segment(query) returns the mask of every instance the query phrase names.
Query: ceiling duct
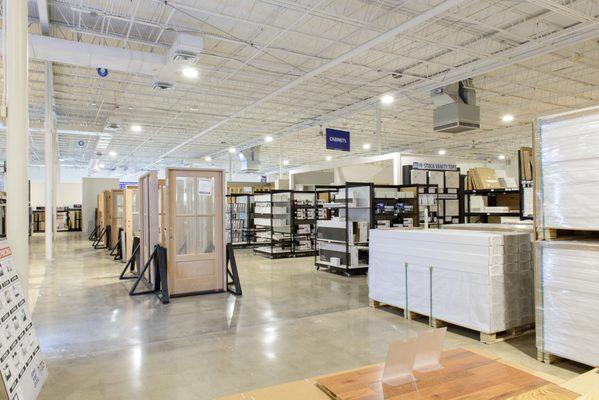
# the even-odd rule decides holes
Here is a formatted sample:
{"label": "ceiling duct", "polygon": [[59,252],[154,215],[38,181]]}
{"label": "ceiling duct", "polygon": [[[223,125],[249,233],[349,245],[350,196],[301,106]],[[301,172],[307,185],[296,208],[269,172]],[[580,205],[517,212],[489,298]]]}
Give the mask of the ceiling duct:
{"label": "ceiling duct", "polygon": [[184,33],[178,33],[176,38],[171,47],[168,54],[168,60],[171,62],[183,62],[193,64],[197,62],[203,50],[203,41],[202,37]]}
{"label": "ceiling duct", "polygon": [[467,79],[440,88],[434,89],[431,93],[432,100],[435,107],[433,114],[433,125],[434,131],[442,132],[455,133],[463,132],[478,129],[480,128],[480,110],[476,103],[476,93],[473,87],[471,79]]}
{"label": "ceiling duct", "polygon": [[260,147],[254,147],[242,151],[238,154],[241,161],[241,166],[240,170],[243,172],[260,172],[261,168],[260,155]]}

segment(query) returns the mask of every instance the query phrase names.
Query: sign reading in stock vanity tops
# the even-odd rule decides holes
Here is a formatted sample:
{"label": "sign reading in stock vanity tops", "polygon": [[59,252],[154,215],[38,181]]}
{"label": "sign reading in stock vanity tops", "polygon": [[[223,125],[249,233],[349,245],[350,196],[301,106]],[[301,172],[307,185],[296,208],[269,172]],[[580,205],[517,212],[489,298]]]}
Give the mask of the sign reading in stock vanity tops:
{"label": "sign reading in stock vanity tops", "polygon": [[0,245],[0,372],[9,400],[32,400],[36,399],[48,375],[48,371],[40,350],[40,346],[36,336],[19,279],[15,269],[11,249],[6,240],[1,240]]}
{"label": "sign reading in stock vanity tops", "polygon": [[350,132],[330,128],[326,128],[326,148],[333,150],[350,151]]}

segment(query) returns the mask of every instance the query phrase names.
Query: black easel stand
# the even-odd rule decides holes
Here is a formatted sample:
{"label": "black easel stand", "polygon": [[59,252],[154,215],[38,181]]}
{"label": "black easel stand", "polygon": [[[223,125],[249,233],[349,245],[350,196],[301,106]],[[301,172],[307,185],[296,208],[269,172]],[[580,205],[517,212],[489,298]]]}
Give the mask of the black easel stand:
{"label": "black easel stand", "polygon": [[123,259],[122,248],[122,237],[123,228],[119,228],[118,235],[118,239],[117,244],[113,248],[110,253],[111,256],[114,256],[114,260],[121,260]]}
{"label": "black easel stand", "polygon": [[[130,290],[129,295],[133,296],[149,294],[155,294],[163,304],[169,304],[169,298],[167,274],[167,264],[166,249],[158,245],[156,245],[152,253],[140,272],[140,273]],[[137,292],[136,291],[139,284],[144,278],[146,271],[153,265],[154,268],[155,280],[153,289]]]}
{"label": "black easel stand", "polygon": [[95,226],[93,231],[91,233],[88,238],[89,241],[95,241],[98,237],[98,231],[100,227],[99,226]]}
{"label": "black easel stand", "polygon": [[[226,254],[227,276],[227,291],[235,295],[242,295],[242,291],[235,258],[234,251],[232,243],[227,243],[226,248]],[[231,286],[235,286],[233,290]]]}
{"label": "black easel stand", "polygon": [[108,226],[100,231],[100,233],[96,240],[93,242],[92,246],[96,249],[103,249],[108,247],[105,245],[100,246],[100,244],[105,236],[109,235],[110,227],[111,226]]}
{"label": "black easel stand", "polygon": [[[139,265],[139,259],[140,239],[137,237],[133,237],[133,246],[132,255],[128,261],[119,277],[119,280],[136,279],[137,275],[135,272],[135,268],[136,264]],[[129,276],[125,276],[125,275],[129,269]]]}

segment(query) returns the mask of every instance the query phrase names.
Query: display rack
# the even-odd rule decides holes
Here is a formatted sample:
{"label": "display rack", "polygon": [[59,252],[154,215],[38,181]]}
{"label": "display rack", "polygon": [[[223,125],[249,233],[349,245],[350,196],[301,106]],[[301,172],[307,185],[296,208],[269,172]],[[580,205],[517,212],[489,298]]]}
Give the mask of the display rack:
{"label": "display rack", "polygon": [[264,255],[273,258],[288,257],[292,256],[292,245],[293,239],[291,233],[292,190],[275,190],[265,194],[255,195],[255,204],[254,223],[257,228],[261,228],[257,236],[263,239],[267,239],[268,243],[263,243],[258,247],[254,247],[254,253]]}
{"label": "display rack", "polygon": [[[520,210],[511,208],[515,205],[519,205],[520,189],[516,188],[512,189],[502,189],[485,189],[465,190],[466,205],[466,209],[464,214],[468,223],[475,222],[479,222],[488,223],[490,218],[497,217],[520,217]],[[487,207],[505,207],[505,211],[496,211],[472,210],[472,196],[481,196],[487,199]]]}
{"label": "display rack", "polygon": [[[460,172],[460,168],[452,164],[420,163],[416,163],[413,165],[405,165],[402,169],[403,176],[402,180],[404,185],[419,185],[420,188],[431,188],[436,187],[437,197],[436,205],[430,204],[428,208],[430,221],[428,223],[434,225],[464,223],[464,217],[463,211],[464,207],[464,181]],[[424,206],[421,195],[430,194],[430,189],[425,189],[420,191],[421,194],[419,203]],[[420,223],[424,222],[424,214],[423,212],[425,207],[421,207],[421,216]]]}
{"label": "display rack", "polygon": [[6,193],[4,192],[0,192],[0,238],[2,238],[6,237]]}
{"label": "display rack", "polygon": [[[354,182],[339,186],[324,186],[316,185],[315,190],[315,197],[320,200],[324,193],[328,194],[328,202],[322,203],[322,207],[330,209],[330,219],[316,219],[316,250],[315,265],[316,269],[325,268],[330,272],[341,273],[347,276],[359,273],[366,273],[368,266],[368,230],[373,227],[372,209],[373,183],[360,183]],[[318,205],[315,210],[318,211]]]}
{"label": "display rack", "polygon": [[314,256],[316,249],[315,245],[316,237],[316,217],[318,214],[318,204],[316,200],[316,196],[314,192],[296,191],[292,192],[291,232],[292,238],[292,252],[295,257],[304,256]]}
{"label": "display rack", "polygon": [[418,185],[374,185],[371,202],[372,206],[372,212],[373,228],[407,227],[419,227],[419,219]]}
{"label": "display rack", "polygon": [[[57,232],[62,232],[81,231],[81,209],[80,205],[75,205],[71,207],[61,207],[56,209],[56,224]],[[31,216],[30,218],[32,226],[32,232],[37,233],[45,232],[45,207],[38,207],[35,209],[31,210]]]}
{"label": "display rack", "polygon": [[532,148],[526,147],[518,149],[519,173],[519,184],[520,196],[519,201],[520,209],[520,220],[532,220],[534,213],[534,177],[533,156],[533,152]]}
{"label": "display rack", "polygon": [[252,245],[255,239],[255,227],[253,223],[253,211],[254,205],[253,198],[253,194],[226,194],[227,203],[226,216],[225,221],[227,242],[232,244],[235,247],[244,247]]}

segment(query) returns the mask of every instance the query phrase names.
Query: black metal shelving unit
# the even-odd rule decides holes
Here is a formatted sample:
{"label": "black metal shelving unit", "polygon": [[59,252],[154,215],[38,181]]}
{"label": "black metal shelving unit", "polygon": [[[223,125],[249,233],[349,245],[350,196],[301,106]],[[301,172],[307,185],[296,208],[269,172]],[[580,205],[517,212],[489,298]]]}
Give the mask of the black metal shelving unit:
{"label": "black metal shelving unit", "polygon": [[[522,171],[523,159],[522,149],[518,149],[518,161],[519,183],[520,197],[519,201],[520,207],[520,216],[519,214],[521,220],[532,220],[534,212],[532,203],[530,206],[531,213],[527,214],[525,213],[526,207],[527,209],[525,202],[527,197],[525,192],[534,190],[534,177],[529,177],[532,179],[526,179],[524,171]],[[531,173],[534,174],[534,168],[531,168]],[[534,196],[534,191],[532,197]]]}
{"label": "black metal shelving unit", "polygon": [[[344,185],[336,186],[331,186],[317,185],[315,188],[315,197],[319,199],[319,193],[328,192],[330,196],[334,196],[328,206],[337,210],[330,210],[337,217],[344,217],[345,228],[339,238],[328,238],[326,232],[330,229],[340,229],[337,227],[331,227],[323,226],[319,227],[317,218],[316,233],[317,250],[315,260],[315,265],[316,269],[325,268],[330,272],[339,273],[349,276],[361,273],[366,273],[368,269],[368,264],[361,264],[360,260],[367,260],[368,241],[361,242],[350,241],[350,223],[358,221],[350,221],[350,210],[357,209],[366,209],[369,216],[369,221],[361,221],[368,222],[369,228],[373,228],[372,207],[373,189],[374,185],[370,183],[349,182]],[[356,189],[361,187],[368,188],[368,205],[358,206],[356,200],[356,206],[349,207],[349,194],[351,189]],[[323,250],[338,255],[340,260],[339,266],[327,260],[326,255],[322,252]],[[352,265],[351,261],[354,250],[356,255],[357,265]],[[344,193],[342,205],[335,194]],[[341,251],[333,248],[337,246],[341,247]],[[345,212],[341,216],[341,210]],[[326,249],[327,245],[331,248]]]}
{"label": "black metal shelving unit", "polygon": [[[418,185],[374,185],[373,188],[371,200],[372,215],[371,216],[373,228],[386,227],[383,224],[379,225],[379,221],[389,221],[389,227],[396,227],[398,226],[407,227],[404,220],[409,217],[412,221],[410,225],[413,227],[419,226]],[[377,197],[377,189],[394,189],[399,193],[413,193],[414,197]],[[414,191],[402,190],[403,189],[415,189]],[[411,210],[407,212],[406,207],[411,208]]]}
{"label": "black metal shelving unit", "polygon": [[[227,201],[227,214],[228,218],[227,225],[227,240],[236,248],[251,246],[255,240],[255,227],[253,223],[253,194],[239,193],[226,195]],[[242,221],[242,226],[235,226],[240,224],[234,221]],[[238,208],[243,208],[243,210],[238,210]],[[243,207],[238,206],[243,204]],[[238,201],[242,199],[245,201]]]}
{"label": "black metal shelving unit", "polygon": [[[292,252],[294,257],[307,256],[313,256],[315,253],[315,243],[316,239],[315,235],[316,217],[318,215],[314,209],[315,205],[317,206],[316,196],[314,192],[296,191],[292,191],[291,196],[291,224]],[[299,227],[309,225],[309,232],[299,232]],[[309,242],[310,249],[301,248],[301,243]],[[297,214],[307,214],[303,218],[299,218]]]}
{"label": "black metal shelving unit", "polygon": [[465,190],[466,205],[466,209],[464,213],[467,222],[473,222],[470,218],[478,218],[477,222],[488,223],[490,217],[520,217],[521,211],[497,212],[471,211],[471,196],[475,195],[478,196],[483,196],[487,197],[490,206],[496,206],[498,196],[505,195],[511,195],[516,194],[520,196],[520,189],[511,189],[500,188],[496,189],[479,189]]}
{"label": "black metal shelving unit", "polygon": [[[283,258],[293,256],[292,247],[293,239],[291,233],[291,219],[292,203],[293,199],[291,190],[273,190],[255,198],[256,207],[255,214],[255,221],[259,219],[269,219],[270,223],[268,225],[255,222],[256,227],[264,228],[264,231],[269,233],[270,242],[254,248],[254,253],[274,258]],[[288,231],[281,226],[274,226],[273,221],[280,218],[281,215],[286,215],[288,222],[287,226]],[[268,213],[261,210],[260,204],[269,204]],[[284,201],[279,199],[280,195],[288,193],[289,197]],[[279,208],[284,206],[286,207],[286,213],[280,213],[275,207]],[[262,200],[264,196],[268,196],[268,200]],[[282,250],[274,251],[279,248]]]}

